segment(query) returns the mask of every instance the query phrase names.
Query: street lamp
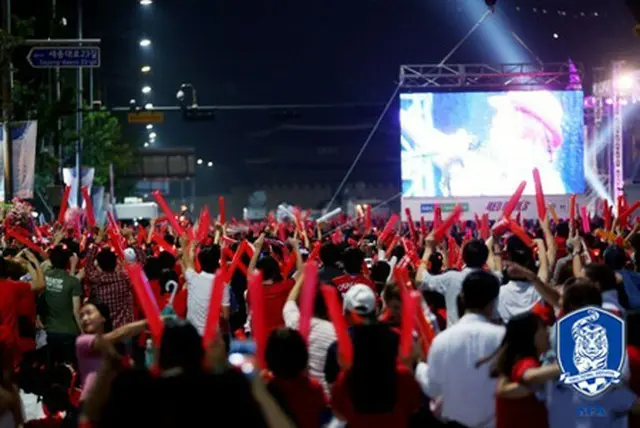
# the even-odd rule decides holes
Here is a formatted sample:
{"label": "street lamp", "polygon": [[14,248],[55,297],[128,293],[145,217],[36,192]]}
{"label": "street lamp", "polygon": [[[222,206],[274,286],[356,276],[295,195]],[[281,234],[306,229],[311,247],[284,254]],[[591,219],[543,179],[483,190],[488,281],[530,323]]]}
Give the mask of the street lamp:
{"label": "street lamp", "polygon": [[149,73],[151,71],[151,67],[147,65],[141,67],[141,72],[144,73]]}
{"label": "street lamp", "polygon": [[203,161],[200,157],[198,160],[197,158],[197,163],[198,165],[202,165],[203,163]]}
{"label": "street lamp", "polygon": [[153,129],[153,125],[152,124],[148,124],[147,126],[146,124],[146,128],[147,130],[151,130]]}
{"label": "street lamp", "polygon": [[143,94],[147,94],[151,93],[152,89],[151,87],[147,85],[148,86],[143,86],[142,88],[142,92]]}
{"label": "street lamp", "polygon": [[140,40],[139,45],[142,47],[147,47],[151,45],[151,40],[148,39],[148,38],[144,38]]}
{"label": "street lamp", "polygon": [[213,162],[211,161],[210,160],[207,164],[208,167],[212,167],[213,166]]}
{"label": "street lamp", "polygon": [[149,139],[153,140],[156,139],[157,135],[155,132],[151,132],[149,135]]}

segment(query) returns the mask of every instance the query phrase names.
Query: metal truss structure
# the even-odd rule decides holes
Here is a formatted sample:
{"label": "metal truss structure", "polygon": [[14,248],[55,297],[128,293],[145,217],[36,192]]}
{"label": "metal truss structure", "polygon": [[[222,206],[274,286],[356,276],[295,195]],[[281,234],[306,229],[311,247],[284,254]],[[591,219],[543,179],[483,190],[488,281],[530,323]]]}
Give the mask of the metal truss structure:
{"label": "metal truss structure", "polygon": [[501,64],[497,65],[483,64],[442,64],[404,65],[400,66],[399,87],[407,89],[506,89],[529,88],[565,89],[574,87],[583,73],[581,67],[567,63],[533,64]]}

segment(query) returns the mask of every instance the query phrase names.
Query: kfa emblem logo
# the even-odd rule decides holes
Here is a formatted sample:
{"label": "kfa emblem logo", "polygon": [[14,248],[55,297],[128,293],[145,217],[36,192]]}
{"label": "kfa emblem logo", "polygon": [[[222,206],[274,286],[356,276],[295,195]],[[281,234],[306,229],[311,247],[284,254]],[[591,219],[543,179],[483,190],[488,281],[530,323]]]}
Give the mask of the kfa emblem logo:
{"label": "kfa emblem logo", "polygon": [[561,319],[557,324],[557,350],[558,360],[562,374],[560,380],[564,384],[569,385],[582,394],[588,397],[595,397],[605,392],[612,386],[621,381],[621,372],[626,356],[626,337],[624,321],[620,318],[598,307],[587,307],[569,314]]}

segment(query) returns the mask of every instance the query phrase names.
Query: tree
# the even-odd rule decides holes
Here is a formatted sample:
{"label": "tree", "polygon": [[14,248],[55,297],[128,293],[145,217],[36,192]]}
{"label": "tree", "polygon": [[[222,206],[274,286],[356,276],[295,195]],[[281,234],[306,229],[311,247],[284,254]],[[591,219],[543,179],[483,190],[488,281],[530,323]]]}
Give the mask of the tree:
{"label": "tree", "polygon": [[[81,133],[83,141],[82,164],[95,168],[94,185],[99,186],[105,186],[109,184],[109,170],[112,165],[116,178],[123,172],[132,167],[135,162],[135,152],[133,146],[127,141],[122,138],[121,127],[118,119],[106,110],[101,110],[85,113]],[[77,136],[75,130],[65,132],[63,150],[66,158],[73,158],[75,151],[75,143]],[[128,194],[130,185],[116,180],[116,194]]]}
{"label": "tree", "polygon": [[[63,70],[60,79],[61,89],[60,100],[55,99],[53,88],[56,83],[53,78],[45,79],[43,71],[30,69],[16,74],[13,92],[13,121],[38,120],[38,151],[36,157],[36,188],[43,190],[48,186],[56,183],[56,179],[59,175],[60,161],[64,167],[75,166],[75,145],[78,135],[76,131],[76,96],[83,96],[77,92],[72,77],[75,72]],[[95,168],[94,184],[98,186],[108,185],[109,179],[109,165],[113,165],[115,176],[132,166],[135,161],[135,153],[133,145],[123,139],[118,119],[106,110],[93,111],[86,107],[80,134],[84,140],[83,148],[82,165]],[[0,66],[8,66],[16,49],[22,45],[25,38],[33,36],[33,19],[25,20],[14,18],[14,36],[0,31]],[[132,183],[121,183],[116,179],[117,194],[128,194]]]}

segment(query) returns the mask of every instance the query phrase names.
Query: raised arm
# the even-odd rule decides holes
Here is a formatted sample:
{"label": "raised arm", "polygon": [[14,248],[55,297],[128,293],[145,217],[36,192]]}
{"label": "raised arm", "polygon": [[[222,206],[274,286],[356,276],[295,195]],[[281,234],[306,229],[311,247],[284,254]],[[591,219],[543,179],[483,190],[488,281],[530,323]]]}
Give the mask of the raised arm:
{"label": "raised arm", "polygon": [[549,223],[549,217],[547,216],[544,220],[540,219],[540,223],[544,236],[544,241],[547,249],[546,254],[548,265],[551,269],[555,265],[557,258],[557,245],[554,237],[551,231]]}
{"label": "raised arm", "polygon": [[257,262],[260,256],[261,251],[264,243],[265,238],[265,234],[261,234],[254,243],[254,253],[249,263],[247,271],[249,274],[255,270]]}

